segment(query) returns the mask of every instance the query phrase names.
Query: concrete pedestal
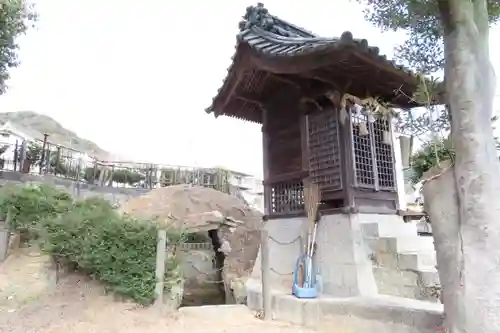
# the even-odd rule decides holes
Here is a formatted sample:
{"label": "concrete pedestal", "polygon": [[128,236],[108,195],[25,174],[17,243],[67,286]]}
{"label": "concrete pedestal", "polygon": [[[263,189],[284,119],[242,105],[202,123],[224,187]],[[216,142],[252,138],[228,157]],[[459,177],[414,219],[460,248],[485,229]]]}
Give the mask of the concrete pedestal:
{"label": "concrete pedestal", "polygon": [[[323,281],[322,290],[323,294],[335,297],[368,296],[377,294],[377,288],[367,247],[364,243],[361,225],[363,215],[357,214],[350,215],[338,214],[323,216],[319,223],[317,233],[317,251],[315,256],[316,264]],[[292,275],[296,261],[302,250],[304,240],[300,236],[307,227],[307,218],[286,218],[269,220],[264,227],[269,231],[270,263],[273,289],[277,289],[291,293],[292,281]],[[251,278],[260,279],[261,270],[259,253]]]}

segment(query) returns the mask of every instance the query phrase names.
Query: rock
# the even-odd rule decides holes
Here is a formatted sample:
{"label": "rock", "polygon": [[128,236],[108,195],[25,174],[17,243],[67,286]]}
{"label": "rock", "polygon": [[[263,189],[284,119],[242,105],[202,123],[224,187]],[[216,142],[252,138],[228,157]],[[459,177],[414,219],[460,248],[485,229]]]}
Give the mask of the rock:
{"label": "rock", "polygon": [[120,212],[143,218],[153,219],[167,227],[194,232],[216,230],[221,245],[220,252],[224,253],[225,257],[223,275],[223,279],[226,286],[239,295],[234,295],[236,300],[245,298],[241,294],[244,289],[237,287],[251,274],[260,246],[260,230],[262,223],[262,213],[250,207],[240,198],[209,188],[183,184],[154,189],[145,194],[127,201],[120,208]]}

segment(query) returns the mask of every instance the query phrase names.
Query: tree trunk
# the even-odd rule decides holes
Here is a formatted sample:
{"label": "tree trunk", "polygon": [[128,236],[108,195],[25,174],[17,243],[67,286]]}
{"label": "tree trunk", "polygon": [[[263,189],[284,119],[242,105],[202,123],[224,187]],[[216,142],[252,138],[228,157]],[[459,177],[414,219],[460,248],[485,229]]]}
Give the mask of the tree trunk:
{"label": "tree trunk", "polygon": [[[452,174],[451,170],[428,182],[424,191],[428,196],[434,191],[434,197],[425,197],[434,229],[438,229],[436,237],[440,275],[445,292],[445,313],[449,332],[489,333],[500,332],[500,189],[499,166],[492,137],[493,133],[490,122],[495,84],[493,71],[489,58],[488,38],[489,32],[486,0],[439,0],[439,9],[444,31],[445,67],[446,87],[452,118],[452,143],[457,155]],[[448,211],[446,215],[433,206],[446,202]],[[454,190],[456,194],[456,207],[452,208],[450,196]],[[443,244],[442,232],[449,233],[448,243]],[[441,192],[439,186],[448,186],[449,193]],[[455,261],[453,265],[446,260]]]}
{"label": "tree trunk", "polygon": [[439,277],[442,289],[441,292],[441,298],[444,304],[445,320],[445,326],[452,332],[461,332],[460,328],[465,326],[463,322],[464,316],[464,304],[460,278],[461,256],[461,242],[460,237],[458,200],[455,183],[454,172],[450,161],[443,161],[440,166],[430,170],[422,177],[425,179],[435,178],[426,182],[423,188],[425,211],[430,216],[432,224],[432,231],[435,243]]}

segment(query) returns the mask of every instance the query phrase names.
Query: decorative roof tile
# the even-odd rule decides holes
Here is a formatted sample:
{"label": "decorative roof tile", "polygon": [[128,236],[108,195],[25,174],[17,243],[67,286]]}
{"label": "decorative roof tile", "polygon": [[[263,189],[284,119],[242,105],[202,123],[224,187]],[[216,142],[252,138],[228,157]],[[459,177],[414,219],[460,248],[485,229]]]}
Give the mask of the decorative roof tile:
{"label": "decorative roof tile", "polygon": [[270,14],[261,2],[256,5],[248,7],[242,21],[239,24],[240,32],[237,36],[236,54],[232,57],[233,63],[228,69],[228,74],[224,80],[222,87],[218,89],[218,93],[213,99],[212,105],[206,109],[207,113],[215,112],[217,98],[232,84],[228,83],[236,76],[235,63],[240,45],[247,45],[258,54],[265,57],[278,59],[289,58],[350,48],[369,57],[378,62],[382,66],[386,66],[400,72],[402,76],[406,76],[411,81],[416,82],[416,76],[412,71],[387,59],[386,55],[381,55],[378,47],[370,46],[366,39],[355,39],[350,31],[346,31],[338,38],[321,37],[311,32],[296,26]]}

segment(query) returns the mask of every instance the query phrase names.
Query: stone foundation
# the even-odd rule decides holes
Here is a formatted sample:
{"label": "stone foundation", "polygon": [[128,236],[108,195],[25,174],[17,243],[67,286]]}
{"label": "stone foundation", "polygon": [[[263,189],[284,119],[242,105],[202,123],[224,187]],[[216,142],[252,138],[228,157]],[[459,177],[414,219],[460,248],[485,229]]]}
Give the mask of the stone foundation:
{"label": "stone foundation", "polygon": [[[370,331],[381,332],[406,333],[435,333],[442,324],[442,306],[438,304],[389,296],[337,298],[323,297],[311,300],[302,300],[280,292],[274,292],[272,299],[272,319],[286,321],[296,324],[324,329],[334,332],[344,332],[361,333]],[[261,287],[260,282],[250,279],[247,283],[247,306],[252,310],[261,310]]]}
{"label": "stone foundation", "polygon": [[[303,248],[301,236],[307,222],[307,218],[291,218],[268,220],[265,225],[270,237],[269,244],[274,318],[314,326],[324,315],[336,322],[341,322],[358,330],[376,327],[384,331],[405,332],[435,332],[437,327],[441,322],[442,308],[441,304],[436,304],[437,295],[431,295],[431,289],[439,285],[438,276],[435,267],[435,255],[432,238],[418,237],[415,224],[405,224],[399,216],[371,214],[339,214],[323,216],[318,226],[315,257],[316,265],[322,281],[321,294],[318,299],[306,301],[291,296],[292,274],[297,259]],[[259,253],[253,272],[247,283],[247,304],[251,309],[261,309],[261,270]],[[423,302],[418,300],[431,300],[435,303]]]}

